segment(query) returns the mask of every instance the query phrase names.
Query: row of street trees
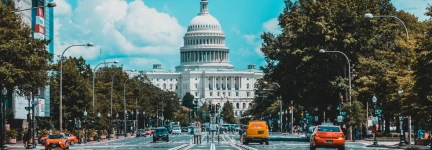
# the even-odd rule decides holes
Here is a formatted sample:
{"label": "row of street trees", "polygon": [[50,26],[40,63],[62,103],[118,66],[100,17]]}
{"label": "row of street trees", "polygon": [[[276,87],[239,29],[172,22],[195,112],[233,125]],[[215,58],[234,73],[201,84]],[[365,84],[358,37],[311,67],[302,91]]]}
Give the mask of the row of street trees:
{"label": "row of street trees", "polygon": [[[378,98],[377,107],[383,109],[383,114],[386,125],[385,131],[389,132],[390,122],[398,121],[398,113],[402,112],[403,116],[412,116],[416,124],[431,120],[432,114],[427,111],[432,109],[432,52],[432,19],[424,21],[418,21],[416,17],[402,10],[396,10],[390,0],[325,0],[300,0],[295,2],[285,1],[286,7],[278,18],[282,33],[277,35],[270,33],[265,33],[261,36],[263,40],[262,48],[267,64],[261,68],[265,74],[264,80],[279,83],[281,87],[275,94],[283,97],[283,106],[288,106],[293,99],[296,108],[304,107],[303,111],[313,112],[316,107],[324,111],[329,105],[333,108],[328,118],[335,118],[339,113],[336,109],[341,101],[339,97],[343,96],[343,110],[348,112],[345,121],[349,126],[360,127],[366,123],[366,103],[371,109],[373,105],[371,100],[374,95]],[[265,97],[256,97],[251,109],[246,115],[262,116],[276,112],[266,111],[277,99],[273,94]],[[368,19],[363,16],[368,13],[375,15],[391,15],[396,16],[404,22],[409,32],[409,39],[406,35],[404,27],[395,18],[378,18]],[[352,105],[347,105],[348,91],[348,69],[353,72],[351,97]],[[348,56],[352,68],[348,68],[346,59],[343,55],[336,53],[319,53],[320,49],[342,52]],[[426,15],[432,17],[432,6],[427,6]],[[258,89],[263,86],[263,82],[258,82]],[[294,111],[298,118],[301,112]],[[397,94],[400,89],[405,91],[401,94]],[[397,109],[402,105],[402,109]]]}

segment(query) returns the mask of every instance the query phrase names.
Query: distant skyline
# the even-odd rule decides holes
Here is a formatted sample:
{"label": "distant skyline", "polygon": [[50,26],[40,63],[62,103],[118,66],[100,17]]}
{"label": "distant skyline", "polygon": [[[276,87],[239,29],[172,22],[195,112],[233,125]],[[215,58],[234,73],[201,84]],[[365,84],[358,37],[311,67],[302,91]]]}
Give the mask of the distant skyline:
{"label": "distant skyline", "polygon": [[[174,71],[174,67],[179,64],[179,50],[183,43],[183,37],[189,22],[199,13],[199,0],[55,0],[58,6],[54,8],[55,16],[54,28],[55,44],[55,60],[66,47],[75,44],[85,44],[91,41],[95,46],[90,48],[82,47],[75,47],[67,51],[65,56],[83,56],[92,67],[103,61],[109,61],[118,60],[125,69],[148,70],[152,68],[152,64],[162,64],[163,69]],[[226,36],[226,42],[230,50],[230,63],[234,65],[236,70],[245,70],[248,64],[264,65],[264,58],[259,49],[262,42],[260,35],[264,32],[280,33],[277,18],[285,7],[283,0],[209,0],[209,13],[218,19]],[[428,18],[424,15],[428,3],[432,4],[432,0],[391,0],[396,8],[412,13],[422,21]]]}

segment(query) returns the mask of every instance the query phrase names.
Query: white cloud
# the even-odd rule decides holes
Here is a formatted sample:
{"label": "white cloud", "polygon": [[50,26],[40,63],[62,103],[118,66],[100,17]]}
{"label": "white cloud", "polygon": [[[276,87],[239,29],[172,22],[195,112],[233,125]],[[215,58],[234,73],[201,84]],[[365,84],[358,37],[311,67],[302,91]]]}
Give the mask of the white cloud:
{"label": "white cloud", "polygon": [[70,16],[72,13],[71,5],[64,0],[54,0],[54,2],[55,2],[57,6],[55,8],[55,15],[60,16]]}
{"label": "white cloud", "polygon": [[[418,19],[420,21],[426,20],[428,18],[424,14],[426,11],[428,0],[392,0],[393,3],[398,10],[403,10],[410,13],[414,14]],[[431,0],[430,2],[429,0],[429,4],[432,4]]]}
{"label": "white cloud", "polygon": [[[126,58],[120,58],[108,59],[105,61],[117,61],[120,63],[117,65],[123,65],[123,68],[127,70],[134,69],[138,71],[150,69],[153,64],[162,64],[163,67],[165,65],[160,61],[156,59],[152,59],[137,57],[128,57]],[[140,65],[137,65],[138,64]]]}
{"label": "white cloud", "polygon": [[245,34],[247,35],[243,35],[243,37],[248,44],[252,46],[253,46],[254,51],[260,56],[263,56],[263,54],[260,49],[261,48],[262,38],[261,40],[260,36],[252,34]]}
{"label": "white cloud", "polygon": [[263,23],[263,28],[265,32],[270,32],[274,34],[280,34],[282,32],[281,29],[278,24],[279,24],[279,20],[278,22],[277,18],[273,18]]}
{"label": "white cloud", "polygon": [[[65,55],[78,56],[82,56],[91,62],[96,62],[107,58],[131,56],[137,57],[134,61],[143,60],[135,63],[145,63],[144,60],[154,60],[152,59],[140,59],[138,58],[150,55],[154,57],[178,54],[179,49],[183,43],[183,36],[186,31],[178,22],[176,18],[165,13],[159,12],[155,8],[150,8],[141,0],[137,0],[130,2],[115,0],[86,0],[84,1],[78,1],[77,6],[71,11],[71,15],[66,15],[68,11],[55,11],[55,54],[58,55],[67,47],[74,44],[85,44],[92,41],[96,45],[92,48],[80,47],[75,47],[65,53]],[[70,8],[70,4],[62,4],[63,0],[55,0],[63,8]],[[99,49],[104,49],[101,55]]]}

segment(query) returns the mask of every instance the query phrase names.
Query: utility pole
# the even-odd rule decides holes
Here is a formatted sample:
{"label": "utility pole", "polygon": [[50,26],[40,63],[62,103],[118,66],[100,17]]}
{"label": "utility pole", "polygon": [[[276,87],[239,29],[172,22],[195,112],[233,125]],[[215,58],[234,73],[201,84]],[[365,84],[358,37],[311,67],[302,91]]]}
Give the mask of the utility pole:
{"label": "utility pole", "polygon": [[293,118],[294,108],[293,104],[293,100],[291,100],[291,108],[293,108],[289,111],[291,111],[291,134],[293,134],[293,125],[294,123]]}

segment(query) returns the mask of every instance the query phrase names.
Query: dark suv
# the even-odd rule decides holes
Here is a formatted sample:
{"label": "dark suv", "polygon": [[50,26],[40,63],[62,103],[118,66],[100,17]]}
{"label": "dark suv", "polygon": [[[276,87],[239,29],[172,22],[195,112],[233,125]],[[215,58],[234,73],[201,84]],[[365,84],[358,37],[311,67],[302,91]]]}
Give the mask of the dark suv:
{"label": "dark suv", "polygon": [[168,130],[164,127],[158,127],[154,129],[153,139],[153,143],[154,142],[162,140],[166,140],[164,141],[169,142],[169,138],[168,134],[169,136]]}

